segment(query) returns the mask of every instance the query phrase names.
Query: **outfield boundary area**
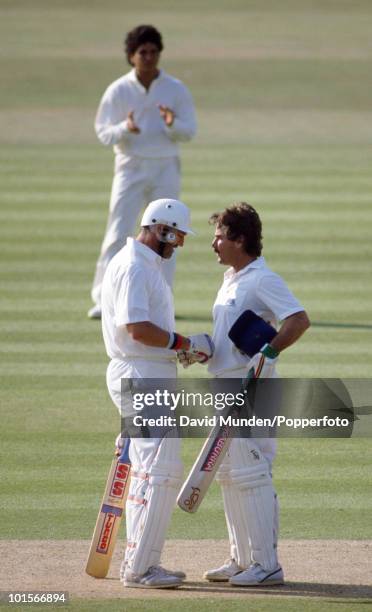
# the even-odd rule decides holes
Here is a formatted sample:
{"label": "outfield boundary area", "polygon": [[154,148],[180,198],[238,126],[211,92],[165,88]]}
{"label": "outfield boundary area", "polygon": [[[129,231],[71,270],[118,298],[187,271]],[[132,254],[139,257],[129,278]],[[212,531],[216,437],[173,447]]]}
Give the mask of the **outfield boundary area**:
{"label": "outfield boundary area", "polygon": [[[280,560],[285,571],[286,583],[279,587],[243,588],[230,587],[225,583],[208,583],[202,577],[203,572],[209,568],[218,566],[228,555],[228,542],[219,540],[170,540],[166,544],[163,556],[163,565],[170,569],[183,569],[187,574],[187,579],[181,590],[156,590],[156,597],[168,599],[179,598],[239,598],[249,596],[313,597],[326,598],[361,599],[372,598],[372,576],[370,570],[372,563],[372,541],[322,540],[281,540],[279,547]],[[71,599],[111,599],[120,598],[148,600],[155,597],[154,589],[125,589],[119,581],[118,574],[124,543],[119,544],[116,548],[109,574],[106,579],[98,580],[85,575],[84,568],[90,542],[81,540],[1,540],[0,553],[3,562],[1,590],[19,590],[68,591]]]}

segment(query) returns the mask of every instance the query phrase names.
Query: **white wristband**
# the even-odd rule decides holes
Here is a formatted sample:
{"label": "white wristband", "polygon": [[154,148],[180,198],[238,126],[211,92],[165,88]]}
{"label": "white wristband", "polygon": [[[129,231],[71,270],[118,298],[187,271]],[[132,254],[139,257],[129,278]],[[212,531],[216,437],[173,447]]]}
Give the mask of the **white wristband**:
{"label": "white wristband", "polygon": [[165,348],[170,349],[173,345],[175,341],[175,336],[174,332],[169,332],[169,339],[167,344]]}

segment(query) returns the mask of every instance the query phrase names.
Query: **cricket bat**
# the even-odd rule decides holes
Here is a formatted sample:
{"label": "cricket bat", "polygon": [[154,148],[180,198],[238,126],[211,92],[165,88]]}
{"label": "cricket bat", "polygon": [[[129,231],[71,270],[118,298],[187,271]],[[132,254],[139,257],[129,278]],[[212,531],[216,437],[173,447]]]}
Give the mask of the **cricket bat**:
{"label": "cricket bat", "polygon": [[210,435],[206,440],[178,496],[177,501],[178,506],[183,510],[190,513],[196,512],[204,497],[231,443],[230,431],[231,427],[224,425],[216,424],[211,431]]}
{"label": "cricket bat", "polygon": [[[192,513],[196,512],[207,492],[209,487],[213,480],[219,467],[225,456],[231,443],[233,426],[217,423],[211,431],[202,448],[187,478],[182,487],[177,499],[177,503],[180,508],[188,513]],[[252,368],[243,383],[243,390],[248,388],[248,386],[254,378],[254,371]],[[238,414],[240,410],[233,406],[223,416]]]}
{"label": "cricket bat", "polygon": [[129,482],[131,465],[129,458],[129,449],[130,439],[125,442],[122,452],[120,456],[115,456],[112,462],[104,494],[98,515],[86,566],[86,573],[96,578],[103,578],[107,575],[115,546],[121,521],[124,513],[124,509],[129,487]]}

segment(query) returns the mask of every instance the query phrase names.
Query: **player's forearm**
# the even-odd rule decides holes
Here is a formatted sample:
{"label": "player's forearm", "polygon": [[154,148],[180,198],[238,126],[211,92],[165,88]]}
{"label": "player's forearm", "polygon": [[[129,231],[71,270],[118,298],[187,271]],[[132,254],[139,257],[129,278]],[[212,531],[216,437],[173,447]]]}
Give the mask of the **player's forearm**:
{"label": "player's forearm", "polygon": [[99,106],[97,112],[94,125],[96,134],[101,143],[106,146],[112,146],[119,143],[125,137],[128,132],[127,120],[123,114],[123,110],[118,108],[118,105],[113,100],[104,98]]}
{"label": "player's forearm", "polygon": [[116,125],[95,123],[95,130],[98,138],[103,145],[108,146],[112,146],[122,141],[125,136],[128,132],[126,125],[126,121],[123,121]]}
{"label": "player's forearm", "polygon": [[147,346],[160,347],[165,347],[169,340],[169,333],[156,325],[148,321],[134,323],[125,325],[132,339]]}
{"label": "player's forearm", "polygon": [[[173,339],[173,334],[172,334],[152,323],[148,321],[140,322],[139,323],[127,324],[126,327],[133,340],[137,341],[147,346],[163,348],[172,348],[168,345]],[[174,350],[188,350],[190,343],[189,339],[178,334],[177,335],[177,348]]]}
{"label": "player's forearm", "polygon": [[196,123],[193,121],[183,121],[176,117],[171,127],[167,127],[168,134],[171,140],[177,141],[186,142],[192,139],[196,132]]}
{"label": "player's forearm", "polygon": [[284,320],[280,329],[277,335],[269,344],[279,353],[293,344],[297,341],[310,325],[309,319],[305,311],[303,311],[290,316]]}

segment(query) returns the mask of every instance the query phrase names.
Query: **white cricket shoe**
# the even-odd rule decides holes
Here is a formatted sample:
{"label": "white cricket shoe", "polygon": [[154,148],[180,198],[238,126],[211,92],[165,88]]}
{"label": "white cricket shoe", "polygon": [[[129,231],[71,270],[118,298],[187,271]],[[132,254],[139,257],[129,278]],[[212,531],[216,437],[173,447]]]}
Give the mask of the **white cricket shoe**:
{"label": "white cricket shoe", "polygon": [[231,577],[229,581],[230,584],[236,586],[254,586],[260,586],[279,585],[284,583],[284,576],[282,568],[279,566],[274,570],[269,571],[265,570],[257,563],[255,563],[246,570],[239,573]]}
{"label": "white cricket shoe", "polygon": [[[169,575],[173,575],[182,580],[186,579],[186,573],[180,570],[171,570],[161,567],[163,566],[157,565],[159,566],[152,566],[160,569],[164,572]],[[127,564],[124,560],[121,564],[120,571],[120,581],[124,581],[125,572],[127,568]]]}
{"label": "white cricket shoe", "polygon": [[182,585],[183,582],[181,578],[177,576],[173,573],[169,573],[160,566],[151,566],[144,574],[140,575],[136,574],[128,568],[124,570],[124,576],[122,581],[125,587],[146,588],[176,588]]}
{"label": "white cricket shoe", "polygon": [[87,315],[89,317],[87,318],[100,320],[102,315],[101,308],[100,306],[96,304],[88,310]]}
{"label": "white cricket shoe", "polygon": [[209,570],[204,573],[204,578],[212,582],[228,582],[231,577],[238,573],[244,570],[238,565],[234,559],[227,559],[221,567],[214,569]]}

